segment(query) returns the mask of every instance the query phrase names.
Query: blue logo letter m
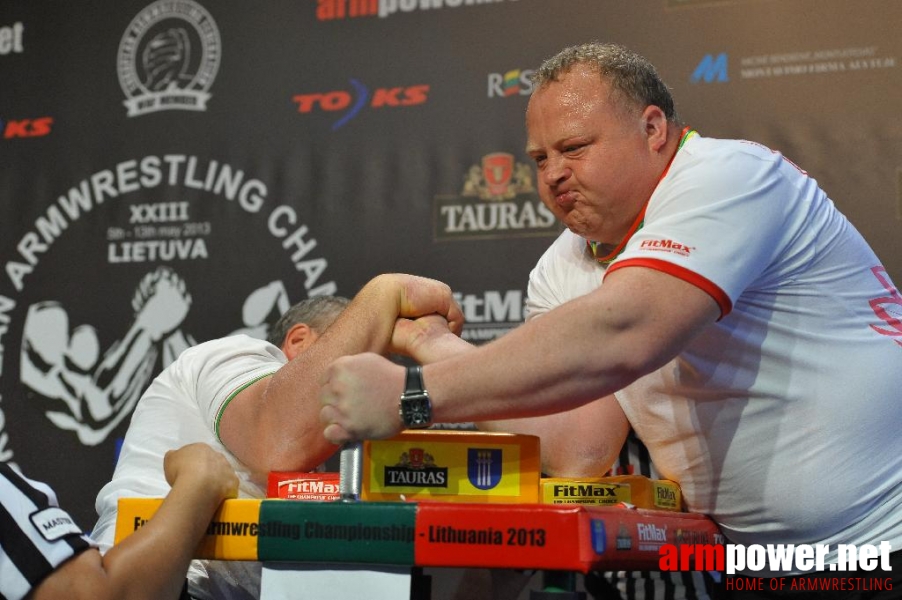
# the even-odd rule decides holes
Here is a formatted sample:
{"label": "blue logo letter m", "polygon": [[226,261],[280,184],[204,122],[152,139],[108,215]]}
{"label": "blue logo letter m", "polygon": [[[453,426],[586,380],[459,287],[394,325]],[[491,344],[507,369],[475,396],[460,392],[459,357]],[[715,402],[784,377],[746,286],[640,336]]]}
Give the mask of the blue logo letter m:
{"label": "blue logo letter m", "polygon": [[727,65],[728,57],[727,53],[721,53],[715,57],[709,54],[704,56],[693,73],[691,78],[691,82],[696,83],[702,80],[707,83],[714,81],[725,82],[729,80],[728,77]]}

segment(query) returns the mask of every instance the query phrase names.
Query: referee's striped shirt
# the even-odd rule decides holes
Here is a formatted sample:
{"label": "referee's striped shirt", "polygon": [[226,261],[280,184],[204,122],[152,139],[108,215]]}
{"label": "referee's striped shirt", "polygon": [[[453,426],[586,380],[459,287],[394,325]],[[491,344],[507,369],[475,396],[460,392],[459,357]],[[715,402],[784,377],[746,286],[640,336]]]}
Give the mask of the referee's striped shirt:
{"label": "referee's striped shirt", "polygon": [[68,514],[58,507],[56,495],[47,485],[27,479],[8,464],[0,463],[0,600],[20,600],[61,564],[79,552],[95,545],[82,531]]}

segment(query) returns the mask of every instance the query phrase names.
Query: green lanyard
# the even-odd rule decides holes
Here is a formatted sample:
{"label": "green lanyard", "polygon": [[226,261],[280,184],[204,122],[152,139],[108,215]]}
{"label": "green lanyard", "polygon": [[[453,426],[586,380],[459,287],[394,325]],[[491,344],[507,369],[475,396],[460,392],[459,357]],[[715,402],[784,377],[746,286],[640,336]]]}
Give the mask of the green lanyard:
{"label": "green lanyard", "polygon": [[[607,265],[614,261],[624,250],[629,240],[632,236],[644,226],[644,218],[646,209],[648,204],[647,200],[627,234],[618,246],[605,255],[599,256],[599,251],[601,246],[600,242],[590,241],[587,240],[587,244],[593,256],[600,264]],[[686,127],[682,130],[682,134],[677,148],[661,175],[658,184],[665,177],[677,153],[689,138],[698,135],[697,131]]]}

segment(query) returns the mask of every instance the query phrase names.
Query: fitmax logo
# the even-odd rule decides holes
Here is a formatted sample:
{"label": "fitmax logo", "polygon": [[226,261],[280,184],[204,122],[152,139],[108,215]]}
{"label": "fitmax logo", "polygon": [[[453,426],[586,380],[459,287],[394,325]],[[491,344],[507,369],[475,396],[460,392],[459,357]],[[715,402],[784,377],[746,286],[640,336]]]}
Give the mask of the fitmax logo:
{"label": "fitmax logo", "polygon": [[691,83],[698,83],[703,80],[705,83],[720,82],[725,82],[729,81],[728,72],[728,53],[721,53],[715,56],[710,54],[704,56],[693,72],[691,78]]}

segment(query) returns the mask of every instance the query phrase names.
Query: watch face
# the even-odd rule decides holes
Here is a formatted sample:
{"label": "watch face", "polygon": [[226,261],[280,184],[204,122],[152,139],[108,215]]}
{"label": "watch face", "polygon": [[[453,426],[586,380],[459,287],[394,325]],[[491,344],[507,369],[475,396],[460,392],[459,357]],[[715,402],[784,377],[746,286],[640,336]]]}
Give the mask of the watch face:
{"label": "watch face", "polygon": [[408,427],[426,426],[430,424],[432,419],[431,410],[431,405],[428,396],[424,394],[418,394],[416,395],[406,395],[402,400],[402,414],[404,423]]}

